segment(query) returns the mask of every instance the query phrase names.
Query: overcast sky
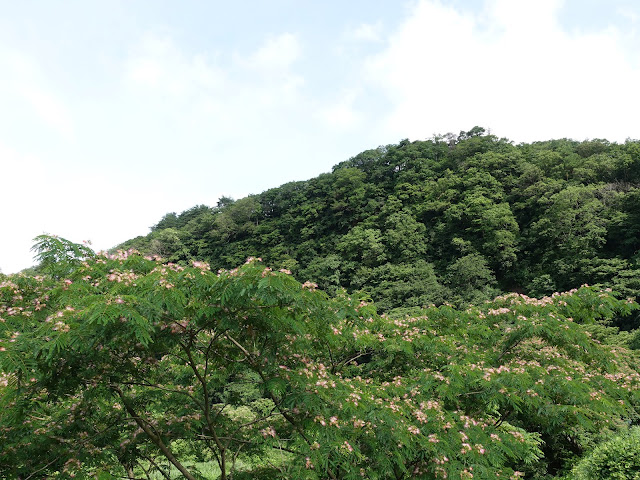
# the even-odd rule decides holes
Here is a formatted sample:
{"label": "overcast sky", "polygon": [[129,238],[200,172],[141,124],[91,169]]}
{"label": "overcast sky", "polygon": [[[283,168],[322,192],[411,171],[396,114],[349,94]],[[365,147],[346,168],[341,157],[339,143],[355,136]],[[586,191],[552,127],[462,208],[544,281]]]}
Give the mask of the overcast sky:
{"label": "overcast sky", "polygon": [[556,138],[603,138],[619,142],[640,137],[640,3],[636,0],[248,0],[237,1],[89,0],[0,0],[0,263],[2,273],[14,272],[31,265],[30,240],[45,231],[79,242],[89,238],[96,249],[105,249],[144,233],[167,212],[179,212],[198,204],[215,205],[221,195],[238,198],[292,181],[309,179],[366,149],[407,139],[419,140],[480,125],[517,143]]}

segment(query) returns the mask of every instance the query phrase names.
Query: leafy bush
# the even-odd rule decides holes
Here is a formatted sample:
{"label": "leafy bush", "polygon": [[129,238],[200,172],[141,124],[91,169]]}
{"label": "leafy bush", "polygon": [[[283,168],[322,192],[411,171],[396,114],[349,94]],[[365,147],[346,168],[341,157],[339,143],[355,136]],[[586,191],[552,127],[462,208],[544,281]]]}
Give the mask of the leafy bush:
{"label": "leafy bush", "polygon": [[579,462],[572,472],[572,478],[576,480],[640,480],[640,427],[635,427],[626,433],[615,437],[598,445],[595,449]]}

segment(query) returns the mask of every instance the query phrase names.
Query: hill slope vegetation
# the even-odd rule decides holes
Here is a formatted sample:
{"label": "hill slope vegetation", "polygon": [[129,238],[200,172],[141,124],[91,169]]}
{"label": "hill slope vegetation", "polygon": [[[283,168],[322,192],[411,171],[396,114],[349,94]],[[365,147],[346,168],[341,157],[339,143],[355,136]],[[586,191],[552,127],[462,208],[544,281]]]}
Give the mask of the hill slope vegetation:
{"label": "hill slope vegetation", "polygon": [[639,304],[628,298],[640,292],[640,142],[558,140],[516,145],[476,127],[468,132],[368,150],[334,167],[333,172],[237,200],[222,198],[214,208],[202,205],[164,216],[147,236],[126,241],[121,250],[96,254],[89,248],[55,236],[37,236],[34,249],[41,264],[33,271],[0,277],[0,477],[12,479],[46,478],[153,479],[341,479],[527,478],[543,480],[636,478],[640,467],[637,428],[640,410]]}
{"label": "hill slope vegetation", "polygon": [[640,290],[639,266],[640,232],[640,142],[629,140],[622,145],[598,139],[580,142],[565,139],[515,145],[475,127],[471,131],[415,142],[405,141],[363,152],[335,166],[331,172],[306,181],[294,182],[237,200],[222,198],[215,207],[196,206],[180,214],[169,213],[156,224],[149,235],[131,240],[122,245],[177,261],[205,260],[218,267],[231,268],[250,256],[261,257],[269,265],[290,270],[300,281],[312,280],[329,293],[341,288],[366,292],[383,311],[448,302],[460,304],[483,301],[505,291],[541,296],[587,284],[605,284],[625,296],[635,296]]}

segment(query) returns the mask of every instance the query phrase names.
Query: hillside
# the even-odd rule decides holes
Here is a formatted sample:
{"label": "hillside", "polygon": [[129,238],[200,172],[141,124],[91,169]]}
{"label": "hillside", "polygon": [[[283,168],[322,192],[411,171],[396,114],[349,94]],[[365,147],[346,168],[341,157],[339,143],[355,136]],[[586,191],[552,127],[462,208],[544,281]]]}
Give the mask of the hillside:
{"label": "hillside", "polygon": [[361,153],[314,179],[289,184],[238,200],[223,197],[214,208],[202,205],[163,217],[147,236],[132,239],[115,252],[99,252],[57,236],[40,235],[32,249],[41,263],[34,269],[0,279],[0,478],[46,478],[264,480],[499,478],[546,480],[631,480],[640,470],[640,304],[627,298],[639,293],[640,142],[575,141],[563,140],[517,145],[476,128],[458,135],[382,147]]}
{"label": "hillside", "polygon": [[598,139],[580,142],[566,139],[516,145],[476,127],[467,132],[415,142],[404,141],[363,152],[335,166],[331,172],[306,181],[290,183],[238,200],[223,197],[214,208],[201,204],[179,214],[169,213],[154,226],[150,234],[121,244],[176,261],[203,259],[221,269],[236,266],[249,256],[262,257],[267,265],[290,270],[300,281],[311,280],[330,293],[338,287],[367,292],[382,310],[421,306],[429,304],[479,302],[506,291],[540,296],[586,284],[603,284],[626,296],[636,296],[640,290],[638,251],[640,247],[640,141],[630,140],[621,145]]}

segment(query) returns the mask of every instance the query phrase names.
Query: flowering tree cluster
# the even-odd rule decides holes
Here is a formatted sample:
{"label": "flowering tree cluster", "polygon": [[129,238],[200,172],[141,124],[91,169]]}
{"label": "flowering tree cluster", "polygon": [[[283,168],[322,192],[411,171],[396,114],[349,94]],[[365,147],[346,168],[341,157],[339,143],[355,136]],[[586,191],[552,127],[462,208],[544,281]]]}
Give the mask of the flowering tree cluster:
{"label": "flowering tree cluster", "polygon": [[632,311],[638,306],[587,287],[539,300],[512,294],[464,311],[448,306],[425,309],[419,316],[394,319],[376,315],[374,308],[359,299],[345,296],[328,297],[311,283],[298,283],[286,270],[273,271],[254,258],[237,269],[214,272],[204,261],[182,266],[143,256],[133,251],[94,255],[85,250],[68,249],[70,242],[57,239],[72,257],[49,265],[52,273],[40,276],[13,275],[0,280],[0,475],[4,478],[146,478],[159,474],[171,479],[169,465],[187,479],[204,478],[198,467],[202,462],[217,463],[220,478],[349,479],[518,478],[536,469],[569,467],[562,455],[581,449],[581,441],[606,428],[614,430],[636,418],[640,380],[635,359],[624,349],[604,344],[590,334],[590,324]]}

